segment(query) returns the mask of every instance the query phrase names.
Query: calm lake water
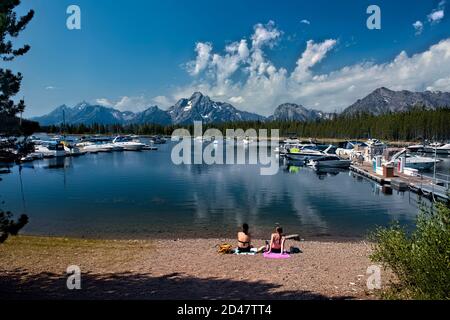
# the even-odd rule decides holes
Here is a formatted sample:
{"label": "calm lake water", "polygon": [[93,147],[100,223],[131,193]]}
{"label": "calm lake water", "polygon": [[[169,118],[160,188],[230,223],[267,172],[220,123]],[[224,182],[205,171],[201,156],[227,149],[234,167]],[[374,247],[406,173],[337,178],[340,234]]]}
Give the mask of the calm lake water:
{"label": "calm lake water", "polygon": [[[413,225],[418,209],[418,197],[410,192],[385,194],[380,186],[370,181],[356,177],[348,171],[324,173],[318,173],[309,168],[284,164],[276,176],[261,176],[258,165],[173,165],[170,156],[173,143],[160,146],[159,151],[125,152],[91,154],[78,158],[67,158],[60,161],[52,160],[42,160],[33,163],[34,167],[24,167],[20,174],[17,166],[12,168],[12,173],[1,175],[0,190],[0,199],[5,202],[1,207],[17,214],[24,212],[30,216],[30,222],[23,233],[38,235],[115,238],[171,238],[194,237],[234,237],[236,231],[243,222],[249,223],[254,236],[267,238],[277,222],[289,233],[299,233],[304,239],[349,238],[361,238],[378,225],[386,225],[395,220],[409,227]],[[442,165],[446,171],[449,164],[447,159]]]}

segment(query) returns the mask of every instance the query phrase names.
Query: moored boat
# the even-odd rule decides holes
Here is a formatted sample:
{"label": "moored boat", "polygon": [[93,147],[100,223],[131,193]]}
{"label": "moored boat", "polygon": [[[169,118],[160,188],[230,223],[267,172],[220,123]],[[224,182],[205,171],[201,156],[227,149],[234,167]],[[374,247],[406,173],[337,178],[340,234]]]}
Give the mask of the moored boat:
{"label": "moored boat", "polygon": [[35,153],[42,154],[44,158],[56,158],[65,157],[66,153],[64,145],[61,143],[53,141],[49,142],[43,142],[40,144],[35,146]]}
{"label": "moored boat", "polygon": [[113,145],[121,147],[126,151],[140,151],[144,149],[145,145],[145,144],[133,140],[133,138],[124,136],[118,136],[112,141]]}
{"label": "moored boat", "polygon": [[326,155],[328,156],[323,156],[315,159],[311,159],[308,163],[308,166],[316,167],[337,168],[345,168],[343,169],[349,168],[352,162],[351,160],[344,160],[334,155]]}
{"label": "moored boat", "polygon": [[302,161],[309,161],[309,160],[325,156],[327,156],[329,151],[331,150],[332,146],[329,146],[326,150],[322,151],[315,147],[315,148],[310,147],[296,148],[296,147],[288,149],[285,155],[286,158],[291,160]]}

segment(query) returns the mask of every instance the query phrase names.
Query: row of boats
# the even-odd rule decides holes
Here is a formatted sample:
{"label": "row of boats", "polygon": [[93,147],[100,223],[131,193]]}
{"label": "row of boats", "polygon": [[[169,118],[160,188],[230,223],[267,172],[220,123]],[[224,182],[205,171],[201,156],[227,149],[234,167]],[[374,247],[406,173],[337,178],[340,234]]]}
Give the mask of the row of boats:
{"label": "row of boats", "polygon": [[[348,141],[340,143],[337,147],[330,145],[319,145],[311,141],[300,141],[297,139],[287,139],[275,150],[280,156],[292,161],[300,161],[305,163],[310,166],[319,167],[344,168],[349,168],[353,162],[372,162],[376,156],[383,157],[385,165],[390,165],[397,166],[402,160],[405,168],[421,171],[426,171],[431,169],[438,163],[442,161],[436,157],[433,158],[422,155],[416,153],[418,149],[414,146],[406,148],[390,148],[378,139],[370,139],[367,141]],[[427,146],[427,148],[434,148],[435,154],[445,154],[449,144]]]}
{"label": "row of boats", "polygon": [[318,168],[322,167],[329,168],[349,168],[352,162],[350,159],[343,159],[336,155],[336,147],[332,145],[319,145],[311,141],[300,141],[297,139],[287,139],[274,151],[280,156],[292,161],[303,162],[309,166]]}
{"label": "row of boats", "polygon": [[35,146],[34,152],[21,159],[22,162],[37,160],[35,159],[67,157],[68,156],[75,157],[90,153],[101,153],[123,151],[131,151],[154,150],[159,149],[153,145],[166,143],[159,138],[157,142],[151,139],[149,144],[141,142],[138,136],[117,136],[113,138],[103,137],[83,137],[80,139],[69,139],[62,137],[55,137],[52,139],[47,141],[34,137],[33,136],[32,141]]}
{"label": "row of boats", "polygon": [[407,147],[408,150],[412,152],[423,153],[431,153],[431,154],[435,153],[441,155],[450,155],[450,143],[432,143],[428,144],[424,143],[422,144],[412,145]]}

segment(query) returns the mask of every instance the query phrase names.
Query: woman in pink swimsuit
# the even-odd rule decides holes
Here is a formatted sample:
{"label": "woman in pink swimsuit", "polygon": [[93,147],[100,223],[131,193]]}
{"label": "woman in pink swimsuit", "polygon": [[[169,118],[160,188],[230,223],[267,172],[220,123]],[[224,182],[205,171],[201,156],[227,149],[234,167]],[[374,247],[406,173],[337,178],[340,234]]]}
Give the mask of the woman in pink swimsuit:
{"label": "woman in pink swimsuit", "polygon": [[284,247],[285,239],[283,234],[283,230],[279,225],[276,229],[275,233],[272,234],[269,249],[268,247],[268,252],[271,253],[283,253],[284,251]]}

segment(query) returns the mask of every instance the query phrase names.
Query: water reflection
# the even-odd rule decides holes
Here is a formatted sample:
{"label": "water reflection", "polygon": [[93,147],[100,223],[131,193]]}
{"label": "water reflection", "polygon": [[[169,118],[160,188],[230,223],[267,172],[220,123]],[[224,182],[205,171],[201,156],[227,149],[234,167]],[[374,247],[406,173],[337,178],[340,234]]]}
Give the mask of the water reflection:
{"label": "water reflection", "polygon": [[[34,162],[35,169],[22,171],[23,187],[31,222],[26,231],[30,233],[73,236],[132,237],[179,237],[184,236],[199,237],[226,237],[233,236],[238,226],[244,222],[251,224],[253,233],[258,237],[267,237],[276,223],[282,224],[288,232],[300,233],[304,237],[361,237],[377,225],[387,225],[395,218],[408,227],[412,225],[417,211],[417,203],[410,200],[409,192],[403,194],[393,191],[383,190],[376,184],[356,176],[345,170],[325,169],[315,171],[298,163],[280,161],[281,169],[276,176],[260,176],[260,165],[173,165],[170,159],[171,145],[164,145],[156,152],[128,152],[86,155],[80,158],[53,159]],[[5,180],[0,183],[1,193],[8,206],[13,212],[22,211],[17,167],[13,167],[12,174],[3,176]]]}

